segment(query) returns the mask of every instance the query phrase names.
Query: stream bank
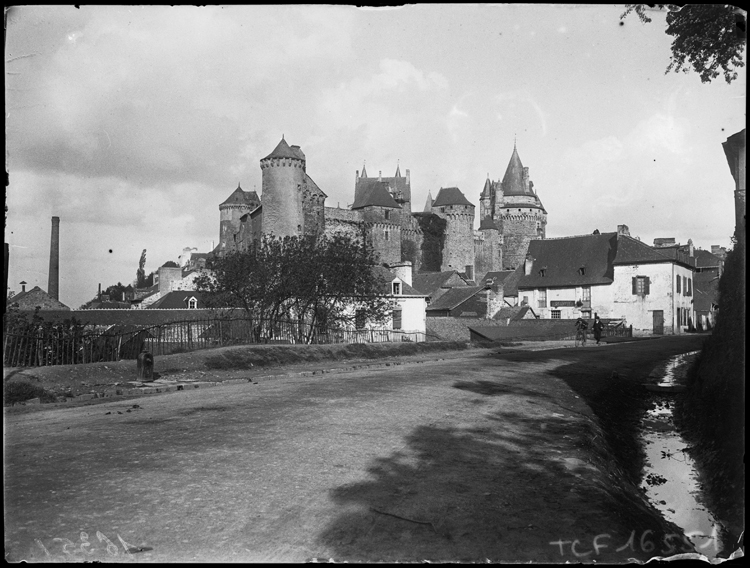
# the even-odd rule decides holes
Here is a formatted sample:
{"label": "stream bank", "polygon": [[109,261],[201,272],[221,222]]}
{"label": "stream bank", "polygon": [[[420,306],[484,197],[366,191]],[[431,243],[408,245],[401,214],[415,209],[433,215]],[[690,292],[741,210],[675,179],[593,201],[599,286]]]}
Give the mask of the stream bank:
{"label": "stream bank", "polygon": [[644,386],[650,391],[649,408],[643,417],[640,436],[646,455],[641,486],[649,501],[663,516],[666,520],[680,527],[685,533],[684,545],[691,546],[695,550],[689,557],[707,560],[730,557],[738,549],[737,542],[715,512],[708,507],[703,487],[705,478],[692,456],[693,449],[676,424],[673,413],[685,396],[685,378],[701,352],[694,351],[671,357],[665,364],[657,366],[648,377],[652,380]]}

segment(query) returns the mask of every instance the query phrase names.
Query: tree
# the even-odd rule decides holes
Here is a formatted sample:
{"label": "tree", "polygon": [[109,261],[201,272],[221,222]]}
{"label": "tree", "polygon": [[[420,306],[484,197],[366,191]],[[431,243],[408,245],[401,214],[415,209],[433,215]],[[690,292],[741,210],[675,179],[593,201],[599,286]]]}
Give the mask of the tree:
{"label": "tree", "polygon": [[145,266],[146,258],[146,248],[142,252],[139,263],[139,267],[137,271],[136,288],[145,288],[146,286]]}
{"label": "tree", "polygon": [[343,234],[329,236],[311,236],[276,238],[268,235],[247,249],[238,251],[213,259],[207,272],[196,278],[196,290],[205,293],[207,306],[217,308],[241,308],[250,317],[259,322],[296,321],[299,341],[309,342],[316,330],[330,330],[354,322],[356,313],[363,314],[369,321],[382,322],[390,311],[390,303],[385,294],[385,281],[372,271],[378,260],[371,246],[363,236],[355,239]]}
{"label": "tree", "polygon": [[672,54],[670,63],[665,73],[682,71],[688,73],[690,65],[703,82],[708,83],[723,73],[726,82],[730,83],[737,78],[736,68],[744,67],[743,57],[746,38],[746,13],[730,5],[696,4],[681,5],[667,4],[652,5],[636,4],[628,4],[626,10],[621,16],[621,21],[634,11],[644,24],[652,21],[646,10],[667,10],[666,20],[667,26],[666,33],[674,37],[671,47]]}

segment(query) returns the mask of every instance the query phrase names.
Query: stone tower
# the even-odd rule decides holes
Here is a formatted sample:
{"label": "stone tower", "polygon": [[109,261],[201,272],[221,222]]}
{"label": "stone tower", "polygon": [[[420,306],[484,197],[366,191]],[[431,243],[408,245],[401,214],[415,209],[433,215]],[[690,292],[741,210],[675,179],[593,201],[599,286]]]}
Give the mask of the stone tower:
{"label": "stone tower", "polygon": [[459,188],[454,187],[440,189],[436,197],[431,204],[431,213],[435,214],[447,221],[443,251],[443,258],[441,271],[456,270],[460,272],[465,272],[470,279],[474,278],[475,259],[473,226],[475,214],[475,206],[469,202]]}
{"label": "stone tower", "polygon": [[534,188],[533,182],[529,181],[529,168],[523,166],[514,142],[514,149],[502,181],[496,182],[486,181],[480,198],[480,213],[482,220],[489,218],[498,226],[503,237],[502,252],[502,269],[514,269],[524,261],[530,240],[544,239],[546,235],[547,213]]}
{"label": "stone tower", "polygon": [[223,202],[219,205],[220,213],[220,227],[219,252],[228,252],[234,249],[236,236],[240,230],[241,218],[246,214],[256,209],[260,204],[260,199],[255,191],[245,192],[238,183],[237,189]]}
{"label": "stone tower", "polygon": [[272,152],[260,161],[262,173],[262,196],[263,234],[272,234],[278,237],[297,236],[304,234],[304,212],[302,204],[302,193],[305,182],[306,166],[306,159],[304,154],[298,146],[290,147],[283,138]]}

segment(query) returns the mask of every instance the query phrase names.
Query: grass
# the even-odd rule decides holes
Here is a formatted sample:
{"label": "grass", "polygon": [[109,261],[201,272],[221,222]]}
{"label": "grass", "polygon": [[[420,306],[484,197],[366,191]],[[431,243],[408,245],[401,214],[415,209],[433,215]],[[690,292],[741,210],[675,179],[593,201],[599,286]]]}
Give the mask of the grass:
{"label": "grass", "polygon": [[206,358],[205,363],[207,370],[243,370],[259,367],[275,366],[356,359],[377,359],[387,356],[404,356],[450,350],[459,350],[466,349],[468,345],[462,342],[405,342],[401,343],[382,343],[327,345],[281,345],[249,346],[226,350]]}
{"label": "grass", "polygon": [[15,381],[5,383],[4,388],[4,405],[11,405],[15,403],[24,402],[38,397],[42,403],[55,402],[57,397],[52,393],[39,386],[25,382]]}

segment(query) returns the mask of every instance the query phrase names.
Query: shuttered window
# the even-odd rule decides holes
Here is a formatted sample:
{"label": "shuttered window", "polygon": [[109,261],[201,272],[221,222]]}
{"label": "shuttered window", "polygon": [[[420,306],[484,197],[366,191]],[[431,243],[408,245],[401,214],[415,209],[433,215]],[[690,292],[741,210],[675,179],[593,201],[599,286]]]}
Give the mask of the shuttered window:
{"label": "shuttered window", "polygon": [[648,295],[650,292],[650,281],[648,277],[644,276],[637,276],[632,278],[632,294],[642,296]]}
{"label": "shuttered window", "polygon": [[393,329],[396,330],[401,330],[402,328],[402,310],[398,309],[399,310],[393,310]]}
{"label": "shuttered window", "polygon": [[678,274],[676,277],[676,291],[677,293],[681,293],[681,278]]}

